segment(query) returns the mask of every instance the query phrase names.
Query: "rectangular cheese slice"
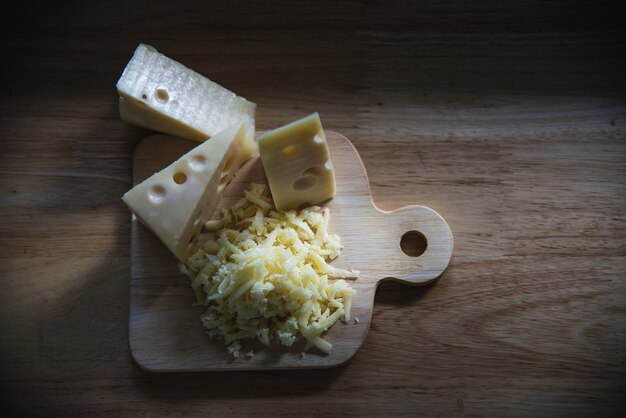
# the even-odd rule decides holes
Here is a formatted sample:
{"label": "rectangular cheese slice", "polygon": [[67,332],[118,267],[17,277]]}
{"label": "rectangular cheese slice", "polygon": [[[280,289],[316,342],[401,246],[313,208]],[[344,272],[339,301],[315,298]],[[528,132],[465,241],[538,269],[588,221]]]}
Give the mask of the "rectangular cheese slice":
{"label": "rectangular cheese slice", "polygon": [[258,140],[260,154],[276,208],[283,211],[316,204],[331,198],[335,195],[335,178],[327,143],[318,113],[315,113],[306,117],[264,134],[260,136]]}
{"label": "rectangular cheese slice", "polygon": [[134,187],[123,196],[123,200],[141,222],[154,232],[169,249],[183,262],[190,256],[203,225],[213,214],[225,187],[231,180],[238,169],[257,149],[256,143],[247,133],[246,125],[241,123],[216,134],[211,140],[199,145],[170,165]]}
{"label": "rectangular cheese slice", "polygon": [[249,134],[254,138],[254,116],[256,105],[190,69],[160,53],[151,46],[139,44],[117,84],[119,99],[120,117],[126,122],[191,140],[204,141],[230,126],[242,122],[246,124]]}

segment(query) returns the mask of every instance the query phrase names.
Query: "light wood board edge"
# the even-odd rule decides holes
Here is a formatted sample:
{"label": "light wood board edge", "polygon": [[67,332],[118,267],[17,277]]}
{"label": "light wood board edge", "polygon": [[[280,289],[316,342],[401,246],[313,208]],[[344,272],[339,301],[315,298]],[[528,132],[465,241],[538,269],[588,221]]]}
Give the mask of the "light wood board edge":
{"label": "light wood board edge", "polygon": [[[375,294],[377,286],[384,281],[393,280],[409,285],[423,285],[431,283],[439,278],[447,266],[451,258],[453,245],[452,234],[449,227],[442,217],[431,209],[424,206],[413,205],[403,207],[390,211],[383,211],[376,205],[372,197],[367,171],[357,149],[344,135],[331,131],[327,131],[327,136],[333,136],[344,141],[353,151],[358,158],[367,189],[367,197],[371,210],[375,211],[379,218],[386,226],[380,230],[385,230],[390,232],[388,239],[395,239],[399,241],[399,235],[407,231],[416,230],[423,234],[429,242],[425,253],[418,257],[412,257],[406,256],[398,249],[401,258],[399,272],[393,276],[377,277],[368,289],[359,289],[358,297],[369,299],[370,307],[367,318],[360,318],[365,330],[359,334],[358,342],[352,346],[348,354],[329,362],[325,356],[319,364],[269,367],[265,366],[256,367],[253,363],[246,367],[239,367],[235,368],[223,367],[198,369],[194,368],[157,368],[149,366],[133,351],[132,337],[128,339],[132,356],[135,361],[142,369],[152,372],[186,372],[250,370],[280,370],[324,368],[330,368],[344,365],[352,359],[364,342],[370,327]],[[421,223],[417,224],[413,221],[420,216],[427,216],[430,220],[427,224]],[[133,218],[133,229],[135,236],[139,226]],[[144,145],[143,141],[137,146],[136,153]],[[431,261],[433,265],[427,269],[421,269],[425,265],[430,266]],[[420,268],[416,274],[416,267]],[[341,257],[345,258],[343,252]]]}

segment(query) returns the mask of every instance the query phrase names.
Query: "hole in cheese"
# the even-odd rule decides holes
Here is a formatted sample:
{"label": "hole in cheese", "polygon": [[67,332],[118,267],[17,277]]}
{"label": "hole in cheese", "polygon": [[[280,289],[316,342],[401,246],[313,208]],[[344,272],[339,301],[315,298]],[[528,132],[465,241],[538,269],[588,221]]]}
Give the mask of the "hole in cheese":
{"label": "hole in cheese", "polygon": [[166,195],[166,190],[163,186],[159,185],[155,185],[153,186],[152,186],[149,192],[149,199],[154,203],[159,203],[163,201]]}
{"label": "hole in cheese", "polygon": [[229,179],[229,177],[228,172],[222,172],[219,183],[221,185],[225,185],[228,183]]}
{"label": "hole in cheese", "polygon": [[189,164],[192,169],[199,171],[203,169],[206,163],[206,159],[204,155],[199,154],[191,157],[189,161]]}
{"label": "hole in cheese", "polygon": [[180,184],[184,184],[186,182],[187,178],[186,174],[182,172],[178,172],[174,174],[173,177],[174,182],[180,185]]}
{"label": "hole in cheese", "polygon": [[310,167],[303,171],[302,175],[305,176],[318,176],[322,174],[323,172],[323,168],[318,165],[319,166],[314,166]]}
{"label": "hole in cheese", "polygon": [[222,171],[221,176],[219,181],[219,185],[221,188],[219,190],[223,189],[230,181],[232,179],[231,170],[235,161],[234,155],[230,155],[227,160]]}
{"label": "hole in cheese", "polygon": [[318,179],[314,176],[308,175],[299,178],[293,182],[292,187],[294,190],[301,191],[309,189],[314,186],[317,180]]}
{"label": "hole in cheese", "polygon": [[234,157],[232,154],[227,160],[224,166],[223,172],[229,172],[231,169],[234,161]]}
{"label": "hole in cheese", "polygon": [[164,88],[158,88],[156,91],[156,99],[163,103],[167,103],[169,100],[169,95],[166,89]]}
{"label": "hole in cheese", "polygon": [[417,257],[423,254],[427,247],[427,241],[424,235],[418,231],[412,230],[403,234],[400,241],[400,245],[403,252],[407,255],[413,257]]}
{"label": "hole in cheese", "polygon": [[286,158],[289,158],[295,156],[299,153],[300,149],[297,145],[290,145],[286,147],[281,151],[281,155]]}
{"label": "hole in cheese", "polygon": [[204,223],[202,216],[205,208],[201,208],[195,210],[193,217],[195,218],[193,224],[193,231],[188,242],[188,249],[199,239]]}

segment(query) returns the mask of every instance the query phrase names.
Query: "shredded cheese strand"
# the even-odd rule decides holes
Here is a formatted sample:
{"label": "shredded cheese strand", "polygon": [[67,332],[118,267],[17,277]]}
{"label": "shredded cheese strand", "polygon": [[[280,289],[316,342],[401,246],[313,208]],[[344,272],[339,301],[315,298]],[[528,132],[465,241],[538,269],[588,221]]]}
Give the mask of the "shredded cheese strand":
{"label": "shredded cheese strand", "polygon": [[320,336],[339,320],[347,321],[350,317],[351,300],[355,292],[344,279],[357,279],[360,272],[335,267],[327,263],[339,255],[342,248],[339,237],[328,233],[330,209],[315,206],[296,211],[279,212],[275,210],[266,185],[253,183],[244,197],[228,210],[222,210],[221,218],[206,222],[207,230],[216,231],[216,238],[207,241],[180,269],[190,277],[197,303],[207,307],[201,319],[208,335],[224,340],[229,352],[238,357],[241,347],[240,339],[256,338],[267,346],[274,341],[289,347],[302,336],[310,346],[314,346],[327,354],[333,346]]}

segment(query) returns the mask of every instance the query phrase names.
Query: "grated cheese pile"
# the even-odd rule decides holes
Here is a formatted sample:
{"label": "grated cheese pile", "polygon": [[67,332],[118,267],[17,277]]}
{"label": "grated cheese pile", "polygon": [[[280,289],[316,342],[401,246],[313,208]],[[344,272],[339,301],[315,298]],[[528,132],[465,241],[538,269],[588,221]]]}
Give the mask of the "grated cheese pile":
{"label": "grated cheese pile", "polygon": [[289,347],[302,336],[310,346],[314,346],[328,354],[333,346],[321,337],[322,333],[340,319],[349,320],[352,295],[356,292],[342,279],[357,279],[359,272],[335,268],[327,263],[338,256],[342,247],[338,236],[328,233],[330,213],[328,209],[315,206],[298,211],[276,212],[266,185],[252,184],[244,197],[228,210],[223,210],[221,219],[208,221],[205,226],[209,231],[217,231],[216,238],[208,241],[181,268],[191,279],[191,284],[196,294],[197,303],[205,305],[207,309],[201,319],[210,336],[222,339],[236,358],[241,347],[240,339],[257,338],[266,346],[275,341]]}

